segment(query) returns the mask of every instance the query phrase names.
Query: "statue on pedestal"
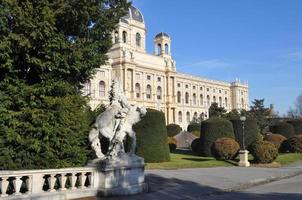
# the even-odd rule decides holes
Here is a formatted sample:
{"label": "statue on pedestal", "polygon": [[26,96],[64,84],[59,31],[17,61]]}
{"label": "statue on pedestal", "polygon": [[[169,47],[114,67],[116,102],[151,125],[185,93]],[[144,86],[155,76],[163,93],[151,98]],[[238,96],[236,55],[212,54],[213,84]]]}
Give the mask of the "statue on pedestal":
{"label": "statue on pedestal", "polygon": [[[111,158],[118,157],[125,154],[124,140],[127,135],[130,137],[132,142],[129,154],[134,154],[136,146],[136,134],[132,128],[133,125],[140,121],[141,117],[145,115],[147,111],[144,107],[131,105],[129,104],[125,95],[121,89],[118,81],[115,79],[112,83],[110,93],[110,104],[102,114],[98,115],[92,129],[89,134],[89,139],[92,148],[95,152],[98,159],[100,160],[111,157]],[[103,154],[101,150],[100,135],[109,139],[109,146],[108,151],[106,155]]]}

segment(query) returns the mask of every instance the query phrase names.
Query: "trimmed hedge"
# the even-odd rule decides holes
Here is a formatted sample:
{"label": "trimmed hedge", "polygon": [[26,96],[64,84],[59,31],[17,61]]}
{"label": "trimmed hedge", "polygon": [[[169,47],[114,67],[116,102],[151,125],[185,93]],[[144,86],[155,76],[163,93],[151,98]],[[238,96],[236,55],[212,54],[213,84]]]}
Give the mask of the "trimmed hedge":
{"label": "trimmed hedge", "polygon": [[170,157],[169,148],[167,140],[167,131],[165,123],[165,118],[164,113],[156,110],[151,109],[147,109],[147,114],[143,117],[141,121],[134,126],[134,129],[137,135],[137,154],[145,159],[145,162],[151,163],[152,162],[162,162],[169,161]]}
{"label": "trimmed hedge", "polygon": [[291,123],[283,122],[277,122],[279,123],[274,124],[276,125],[270,126],[270,132],[283,135],[283,136],[287,138],[291,138],[291,137],[295,136],[295,133],[293,125],[289,124]]}
{"label": "trimmed hedge", "polygon": [[201,143],[199,138],[197,138],[193,140],[191,144],[191,149],[193,152],[194,153],[198,155],[202,154],[201,153]]}
{"label": "trimmed hedge", "polygon": [[207,156],[212,156],[211,149],[212,146],[215,141],[219,138],[226,137],[235,139],[232,123],[229,121],[223,118],[219,118],[213,117],[201,123],[201,135],[200,140],[202,152],[202,155]]}
{"label": "trimmed hedge", "polygon": [[189,124],[187,128],[187,131],[192,133],[194,131],[200,131],[201,124],[196,122],[193,122]]}
{"label": "trimmed hedge", "polygon": [[275,145],[275,146],[278,150],[280,153],[282,144],[286,139],[283,135],[277,134],[267,134],[264,138],[264,140],[269,142]]}
{"label": "trimmed hedge", "polygon": [[257,141],[251,145],[251,154],[253,155],[255,163],[270,163],[274,161],[277,157],[278,155],[278,151],[274,144],[271,143],[267,141]]}
{"label": "trimmed hedge", "polygon": [[212,148],[212,155],[218,160],[230,160],[236,157],[240,148],[239,144],[233,139],[231,138],[219,138],[213,143]]}
{"label": "trimmed hedge", "polygon": [[286,121],[294,127],[295,136],[296,135],[301,135],[302,133],[302,120],[300,119],[301,120],[296,120]]}
{"label": "trimmed hedge", "polygon": [[176,135],[182,131],[182,128],[177,124],[170,124],[166,126],[167,130],[167,135],[170,137],[172,137]]}
{"label": "trimmed hedge", "polygon": [[[250,146],[250,145],[257,141],[262,139],[262,137],[260,133],[260,129],[255,120],[249,119],[244,122],[245,129],[244,127],[245,135],[245,146],[248,150]],[[243,143],[242,145],[243,140],[242,137],[243,137],[242,130],[243,132],[242,126],[242,122],[239,120],[231,120],[233,127],[236,141],[240,144],[241,147],[243,147]]]}
{"label": "trimmed hedge", "polygon": [[282,150],[285,152],[296,153],[302,153],[302,137],[300,136],[296,136],[292,137],[283,142],[282,146]]}

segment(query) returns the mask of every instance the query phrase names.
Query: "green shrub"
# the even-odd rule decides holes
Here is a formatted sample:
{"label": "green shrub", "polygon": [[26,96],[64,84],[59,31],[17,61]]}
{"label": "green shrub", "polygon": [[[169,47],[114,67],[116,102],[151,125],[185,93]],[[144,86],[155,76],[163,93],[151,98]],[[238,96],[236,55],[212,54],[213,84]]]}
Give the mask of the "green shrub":
{"label": "green shrub", "polygon": [[175,138],[173,137],[168,137],[168,141],[170,152],[175,151],[177,147],[177,142]]}
{"label": "green shrub", "polygon": [[302,153],[302,137],[300,136],[296,136],[292,137],[284,141],[282,145],[282,150],[283,152],[298,153]]}
{"label": "green shrub", "polygon": [[197,138],[193,140],[191,144],[191,148],[192,152],[193,152],[198,155],[202,154],[201,153],[201,143],[199,138]]}
{"label": "green shrub", "polygon": [[251,145],[251,154],[253,155],[255,163],[270,163],[274,161],[277,157],[278,155],[278,151],[274,144],[271,143],[267,141],[257,141]]}
{"label": "green shrub", "polygon": [[280,134],[287,138],[291,138],[291,137],[295,136],[294,128],[293,125],[290,124],[286,122],[277,122],[279,123],[274,124],[276,125],[270,126],[270,132]]}
{"label": "green shrub", "polygon": [[165,124],[165,118],[164,113],[156,110],[151,109],[147,109],[147,114],[143,117],[141,121],[134,126],[134,130],[136,131],[137,135],[137,154],[145,159],[145,162],[162,162],[170,160],[169,148],[167,140],[167,130]]}
{"label": "green shrub", "polygon": [[275,146],[278,150],[280,153],[281,149],[281,147],[282,143],[287,139],[282,135],[278,134],[267,134],[266,136],[265,134],[264,140],[269,142],[275,145]]}
{"label": "green shrub", "polygon": [[231,138],[219,138],[213,143],[212,148],[212,155],[218,160],[230,160],[236,157],[238,152],[240,148],[239,144],[233,139]]}
{"label": "green shrub", "polygon": [[[262,139],[262,137],[260,133],[260,129],[255,120],[249,119],[244,122],[244,130],[245,136],[244,134],[245,140],[245,146],[248,150],[250,146],[250,145],[255,142]],[[236,141],[240,144],[241,147],[243,147],[243,143],[242,145],[243,140],[243,136],[242,131],[243,131],[242,126],[242,122],[239,120],[231,120],[233,127]]]}
{"label": "green shrub", "polygon": [[302,134],[302,120],[300,119],[301,120],[296,120],[286,121],[291,124],[294,128],[295,135],[299,135]]}
{"label": "green shrub", "polygon": [[182,131],[182,128],[177,124],[170,124],[166,126],[167,130],[167,133],[169,137],[172,137],[176,135]]}
{"label": "green shrub", "polygon": [[202,134],[200,138],[202,153],[202,155],[207,156],[212,156],[211,152],[211,148],[214,142],[219,138],[226,137],[231,138],[235,138],[233,129],[232,124],[231,122],[223,118],[219,118],[213,117],[201,123],[201,132]]}
{"label": "green shrub", "polygon": [[187,131],[192,133],[194,131],[198,131],[199,133],[201,124],[196,122],[192,122],[188,125],[187,130]]}

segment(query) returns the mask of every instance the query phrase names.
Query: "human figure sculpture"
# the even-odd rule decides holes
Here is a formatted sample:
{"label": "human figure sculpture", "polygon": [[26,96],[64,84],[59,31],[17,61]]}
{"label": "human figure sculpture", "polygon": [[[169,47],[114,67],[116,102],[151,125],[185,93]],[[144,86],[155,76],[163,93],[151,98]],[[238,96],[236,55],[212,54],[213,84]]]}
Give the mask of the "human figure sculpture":
{"label": "human figure sculpture", "polygon": [[[127,135],[131,138],[132,143],[131,144],[130,154],[135,153],[136,143],[136,135],[132,127],[135,124],[140,121],[141,117],[145,115],[147,111],[144,107],[136,106],[129,104],[126,97],[120,88],[118,80],[113,80],[110,92],[110,104],[103,113],[102,113],[97,117],[92,129],[89,134],[89,141],[91,142],[91,146],[95,153],[98,159],[103,159],[110,156],[115,157],[125,153],[125,149],[123,143],[124,140]],[[101,150],[100,135],[109,139],[109,146],[108,150],[107,155],[104,155]]]}

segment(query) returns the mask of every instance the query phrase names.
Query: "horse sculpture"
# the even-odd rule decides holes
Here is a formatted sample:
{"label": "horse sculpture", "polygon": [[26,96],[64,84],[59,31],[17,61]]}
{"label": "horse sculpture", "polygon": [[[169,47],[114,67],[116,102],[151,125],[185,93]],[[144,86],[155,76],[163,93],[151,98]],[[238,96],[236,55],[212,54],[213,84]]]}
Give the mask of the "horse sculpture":
{"label": "horse sculpture", "polygon": [[[136,143],[136,135],[132,127],[135,124],[140,121],[141,117],[145,115],[147,111],[144,107],[130,105],[127,101],[125,96],[119,87],[118,81],[114,80],[111,87],[110,96],[110,104],[103,113],[102,113],[97,117],[93,127],[89,134],[89,139],[92,148],[95,152],[98,159],[103,159],[109,156],[117,156],[120,154],[125,153],[123,142],[127,134],[131,139],[132,143],[131,144],[130,154],[135,153]],[[106,157],[101,150],[100,135],[109,139],[109,146],[108,151]]]}

